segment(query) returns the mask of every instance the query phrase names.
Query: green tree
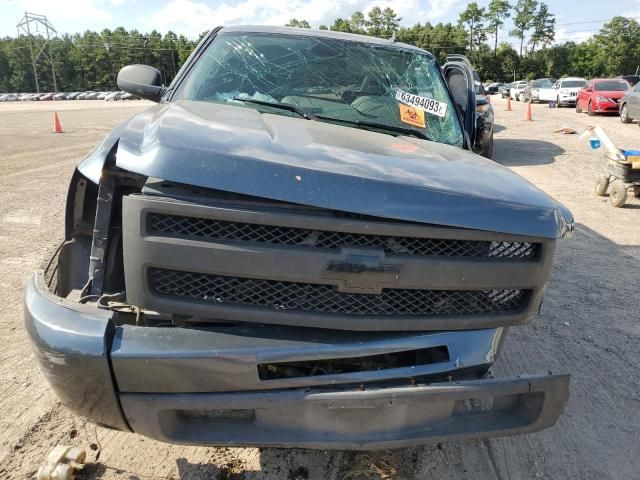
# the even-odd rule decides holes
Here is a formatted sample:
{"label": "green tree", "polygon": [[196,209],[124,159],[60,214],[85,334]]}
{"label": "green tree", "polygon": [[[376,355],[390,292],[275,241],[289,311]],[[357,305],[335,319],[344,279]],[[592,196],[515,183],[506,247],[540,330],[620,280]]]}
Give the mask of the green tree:
{"label": "green tree", "polygon": [[369,35],[379,37],[382,35],[384,26],[384,19],[382,11],[380,7],[375,6],[368,12],[367,31]]}
{"label": "green tree", "polygon": [[518,0],[514,8],[514,19],[513,17],[514,29],[509,33],[520,40],[520,49],[519,53],[521,57],[523,53],[524,38],[525,39],[527,33],[533,26],[535,18],[535,14],[538,4],[537,0]]}
{"label": "green tree", "polygon": [[531,52],[535,51],[536,46],[540,44],[544,47],[549,46],[555,39],[555,24],[556,20],[554,15],[550,13],[547,5],[543,1],[540,5],[538,10],[534,17],[532,24],[533,31],[529,42],[531,46]]}
{"label": "green tree", "polygon": [[382,12],[382,31],[381,33],[383,37],[388,38],[392,36],[398,29],[402,18],[398,16],[392,8],[386,7]]}
{"label": "green tree", "polygon": [[366,32],[366,27],[367,23],[364,14],[360,11],[355,11],[351,16],[349,21],[351,30],[350,31],[354,33],[365,34]]}
{"label": "green tree", "polygon": [[487,24],[487,30],[493,33],[494,37],[494,58],[497,54],[498,42],[498,36],[499,30],[504,24],[505,19],[509,18],[511,13],[511,6],[507,0],[491,0],[488,7],[485,17]]}
{"label": "green tree", "polygon": [[640,43],[640,24],[635,19],[616,16],[604,25],[600,31],[588,44],[597,47],[597,60],[601,67],[601,74],[609,76],[631,73],[635,72],[640,64],[640,49],[637,48]]}
{"label": "green tree", "polygon": [[284,26],[302,28],[311,28],[309,22],[306,20],[300,20],[293,18]]}
{"label": "green tree", "polygon": [[351,25],[351,23],[347,20],[342,18],[339,18],[335,19],[333,24],[330,29],[333,31],[347,32],[348,33],[352,32]]}
{"label": "green tree", "polygon": [[483,39],[484,35],[483,31],[484,27],[483,20],[484,20],[485,12],[484,8],[480,8],[476,2],[471,2],[463,12],[459,16],[458,22],[460,26],[466,26],[469,33],[469,48],[470,52],[473,52],[475,46],[479,45]]}

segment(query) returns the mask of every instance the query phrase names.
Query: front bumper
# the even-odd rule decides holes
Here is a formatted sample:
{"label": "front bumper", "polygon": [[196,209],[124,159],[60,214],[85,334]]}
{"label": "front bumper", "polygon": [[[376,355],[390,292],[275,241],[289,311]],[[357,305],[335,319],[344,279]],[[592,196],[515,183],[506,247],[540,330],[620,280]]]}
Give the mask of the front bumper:
{"label": "front bumper", "polygon": [[593,111],[600,113],[615,113],[619,112],[619,103],[613,102],[593,102]]}
{"label": "front bumper", "polygon": [[576,103],[576,96],[572,96],[568,94],[561,94],[558,96],[559,104],[564,105],[575,105]]}
{"label": "front bumper", "polygon": [[[222,334],[210,329],[115,326],[111,313],[63,300],[47,292],[42,276],[37,274],[28,281],[25,304],[25,319],[40,365],[60,400],[75,412],[105,426],[132,431],[166,442],[197,445],[278,446],[332,449],[374,449],[400,447],[437,441],[510,435],[532,432],[554,425],[568,400],[568,375],[551,375],[438,383],[428,383],[428,378],[492,363],[503,335],[502,329],[433,333],[372,334],[376,339],[330,341],[319,334],[293,340],[278,334],[277,327],[266,327],[273,335],[247,339],[247,331]],[[263,380],[256,373],[255,364],[323,357],[353,357],[357,351],[377,354],[446,343],[450,359],[442,363],[347,374]],[[352,336],[364,338],[364,332],[350,332]]]}

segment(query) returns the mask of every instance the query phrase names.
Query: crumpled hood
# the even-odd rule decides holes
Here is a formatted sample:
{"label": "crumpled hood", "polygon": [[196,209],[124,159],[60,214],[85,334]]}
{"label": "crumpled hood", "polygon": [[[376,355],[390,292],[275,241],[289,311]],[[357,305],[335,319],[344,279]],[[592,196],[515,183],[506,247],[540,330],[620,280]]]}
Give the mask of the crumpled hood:
{"label": "crumpled hood", "polygon": [[573,219],[568,210],[531,184],[508,169],[463,149],[409,137],[388,135],[320,122],[272,114],[262,114],[251,108],[202,102],[181,101],[174,103],[160,104],[134,117],[121,128],[116,163],[121,168],[145,175],[191,185],[295,203],[381,217],[432,224],[552,238],[565,236],[571,230]]}

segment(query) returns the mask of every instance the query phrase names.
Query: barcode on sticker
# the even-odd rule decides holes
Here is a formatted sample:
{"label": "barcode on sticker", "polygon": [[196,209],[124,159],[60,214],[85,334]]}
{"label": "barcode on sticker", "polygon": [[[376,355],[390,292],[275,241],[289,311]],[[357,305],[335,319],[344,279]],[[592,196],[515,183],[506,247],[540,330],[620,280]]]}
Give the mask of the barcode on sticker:
{"label": "barcode on sticker", "polygon": [[440,117],[446,116],[447,104],[436,100],[405,92],[401,90],[397,90],[396,95],[396,100],[403,103]]}

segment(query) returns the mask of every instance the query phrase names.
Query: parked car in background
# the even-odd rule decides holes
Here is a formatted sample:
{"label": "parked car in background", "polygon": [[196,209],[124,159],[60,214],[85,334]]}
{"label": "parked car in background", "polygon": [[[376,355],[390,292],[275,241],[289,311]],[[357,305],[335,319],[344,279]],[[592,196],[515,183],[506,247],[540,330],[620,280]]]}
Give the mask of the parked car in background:
{"label": "parked car in background", "polygon": [[81,92],[71,92],[66,95],[66,100],[73,100],[77,99],[77,98],[80,93]]}
{"label": "parked car in background", "polygon": [[501,84],[503,85],[499,87],[498,90],[500,94],[503,99],[508,96],[509,96],[509,91],[513,84],[514,83],[509,83],[505,84]]}
{"label": "parked car in background", "polygon": [[52,99],[57,101],[60,100],[66,100],[67,93],[61,93],[63,92],[53,95]]}
{"label": "parked car in background", "polygon": [[635,86],[640,80],[640,75],[634,75],[622,75],[615,78],[621,78],[627,81],[631,86]]}
{"label": "parked car in background", "polygon": [[515,81],[510,83],[505,83],[504,86],[499,89],[500,91],[500,95],[504,98],[508,97],[511,91],[511,88],[515,85]]}
{"label": "parked car in background", "polygon": [[576,104],[576,99],[578,91],[587,83],[586,79],[579,77],[567,77],[559,80],[554,85],[556,93],[556,103],[558,107],[567,106],[572,106]]}
{"label": "parked car in background", "polygon": [[488,85],[485,89],[486,94],[491,95],[500,93],[499,92],[500,86],[504,86],[504,84],[495,82],[497,83],[492,83]]}
{"label": "parked car in background", "polygon": [[554,84],[552,80],[548,78],[539,79],[530,81],[523,91],[523,97],[524,101],[537,102],[545,102],[555,101],[556,97],[556,92],[554,88]]}
{"label": "parked car in background", "polygon": [[46,93],[42,95],[39,98],[40,101],[52,101],[55,94],[53,93]]}
{"label": "parked car in background", "polygon": [[591,116],[600,113],[618,113],[620,101],[624,95],[630,88],[629,83],[623,79],[611,78],[613,79],[594,79],[587,82],[577,95],[576,112],[586,111]]}
{"label": "parked car in background", "polygon": [[[476,132],[474,142],[473,151],[478,154],[490,159],[492,158],[494,121],[494,110],[483,86],[480,82],[475,81],[476,93]],[[478,73],[474,72],[475,76]]]}
{"label": "parked car in background", "polygon": [[525,88],[527,87],[529,82],[527,81],[517,81],[519,82],[515,82],[510,90],[510,97],[516,100],[516,101],[520,101],[521,98]]}
{"label": "parked car in background", "polygon": [[633,88],[625,92],[620,102],[620,118],[623,123],[630,123],[635,120],[640,120],[640,83],[637,83]]}
{"label": "parked car in background", "polygon": [[117,92],[112,92],[107,95],[104,99],[104,100],[109,101],[115,101],[122,100],[122,98],[125,94],[125,92],[119,91],[115,91]]}
{"label": "parked car in background", "polygon": [[5,94],[0,97],[0,101],[8,102],[11,101],[17,101],[19,97],[19,95],[15,93],[11,93],[9,94]]}

